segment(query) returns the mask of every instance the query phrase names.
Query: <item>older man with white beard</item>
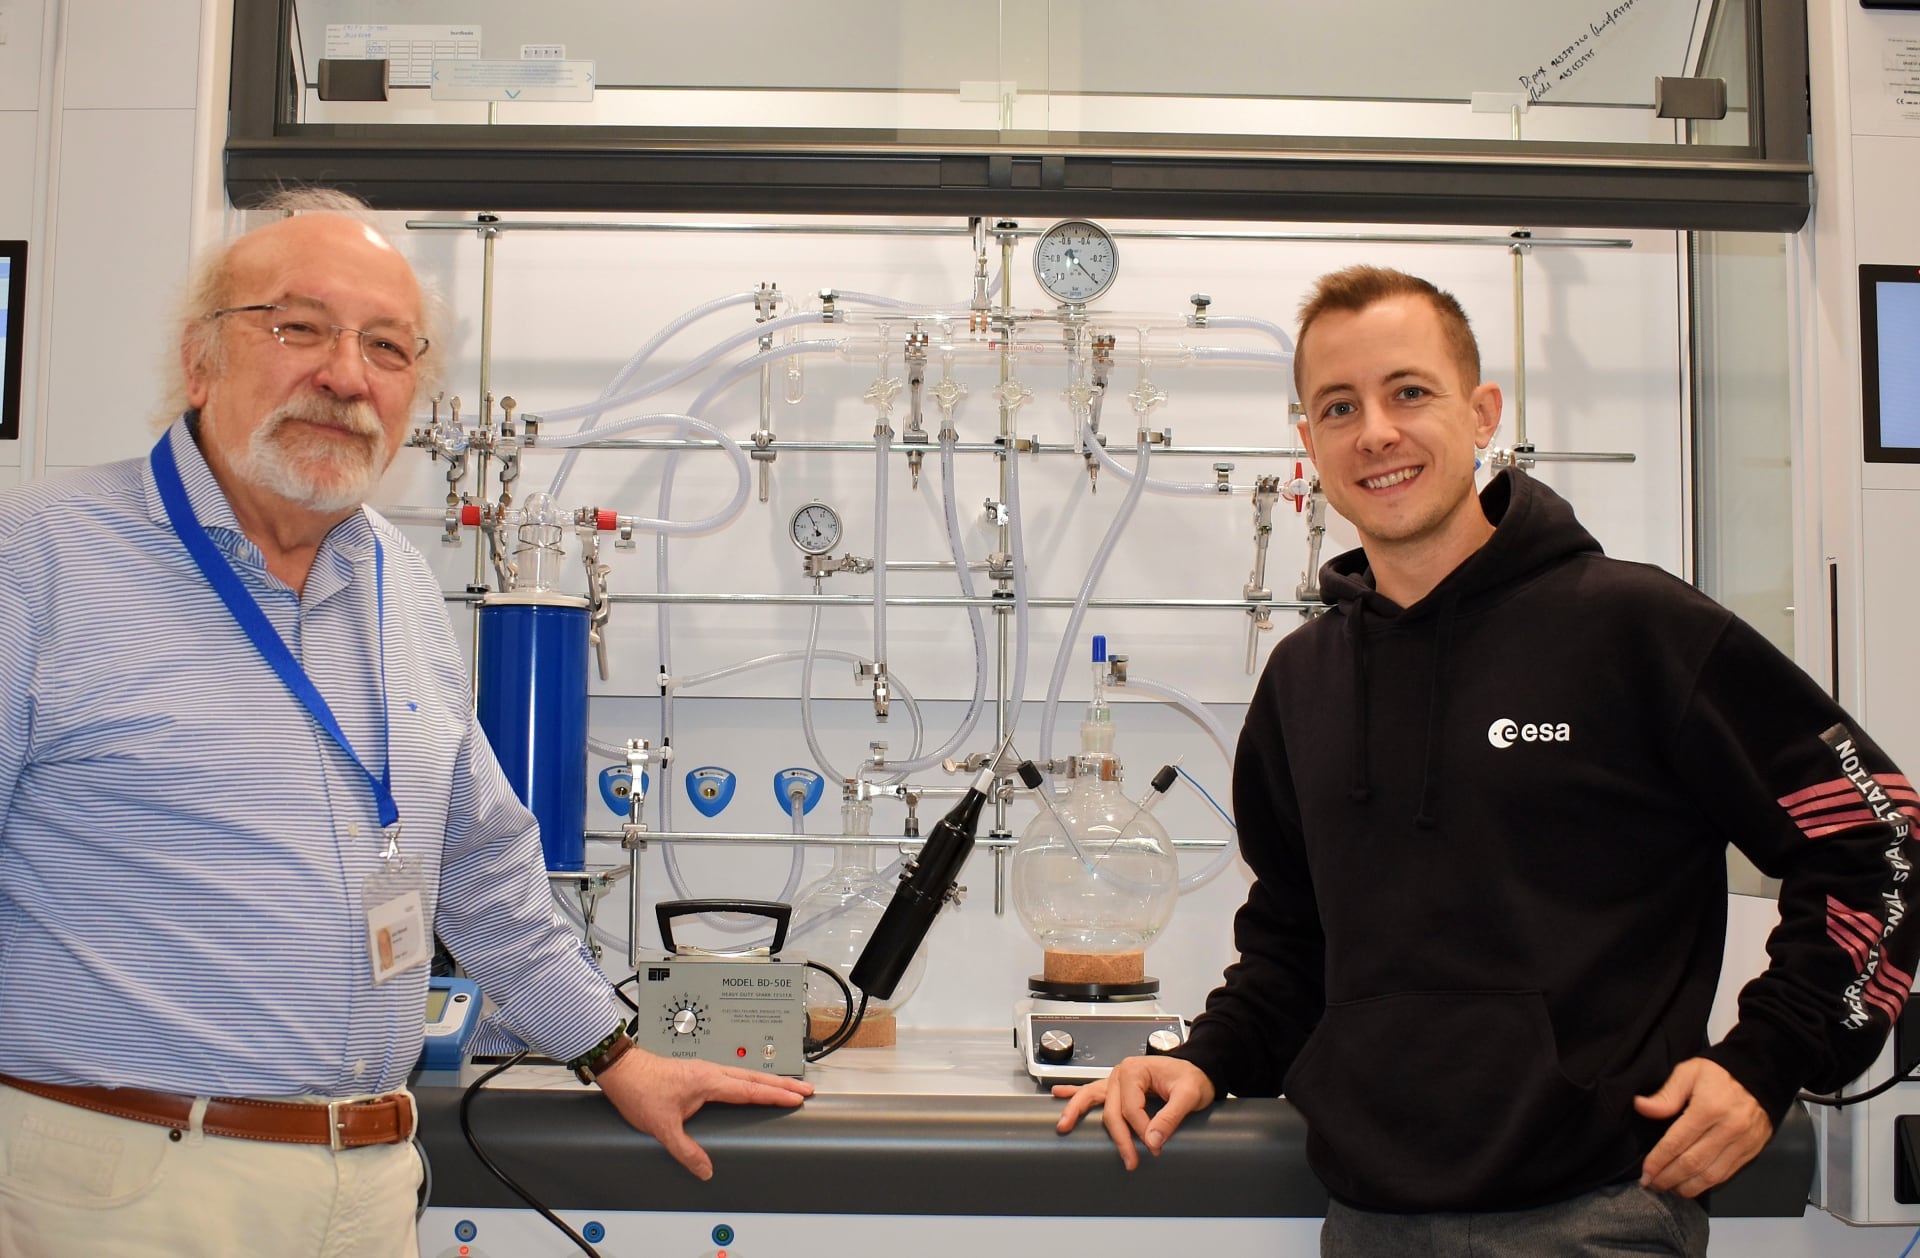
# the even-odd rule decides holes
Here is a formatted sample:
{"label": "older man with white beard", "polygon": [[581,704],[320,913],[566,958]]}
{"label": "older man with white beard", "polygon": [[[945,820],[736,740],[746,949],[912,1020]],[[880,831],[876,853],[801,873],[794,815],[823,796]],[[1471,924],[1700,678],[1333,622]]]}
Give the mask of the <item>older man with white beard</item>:
{"label": "older man with white beard", "polygon": [[289,215],[217,249],[198,269],[180,325],[180,415],[146,457],[29,485],[0,497],[0,1255],[413,1255],[418,1164],[406,1078],[421,1046],[430,940],[437,933],[526,1039],[601,1086],[621,1113],[702,1179],[712,1164],[681,1124],[706,1101],[797,1106],[810,1088],[772,1075],[659,1058],[632,1045],[614,992],[551,909],[535,820],[512,794],[471,713],[466,670],[426,562],[364,502],[399,448],[433,361],[427,302],[404,258],[336,194],[292,198]]}

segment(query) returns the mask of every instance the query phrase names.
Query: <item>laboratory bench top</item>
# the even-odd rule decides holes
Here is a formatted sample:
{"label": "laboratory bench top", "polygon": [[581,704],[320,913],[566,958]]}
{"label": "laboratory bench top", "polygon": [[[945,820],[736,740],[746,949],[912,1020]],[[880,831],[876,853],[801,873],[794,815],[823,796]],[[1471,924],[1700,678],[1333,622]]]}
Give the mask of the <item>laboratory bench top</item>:
{"label": "laboratory bench top", "polygon": [[[1188,1119],[1161,1155],[1128,1174],[1095,1115],[1067,1137],[1054,1131],[1061,1105],[1026,1075],[1010,1031],[903,1031],[899,1046],[842,1050],[806,1069],[816,1094],[797,1110],[710,1104],[689,1121],[688,1130],[713,1158],[715,1177],[703,1184],[678,1167],[652,1139],[631,1129],[598,1093],[558,1066],[518,1066],[482,1088],[469,1109],[473,1130],[486,1154],[550,1208],[653,1211],[718,1210],[792,1213],[1250,1218],[1319,1216],[1327,1196],[1306,1163],[1306,1123],[1285,1099],[1230,1098]],[[422,1076],[414,1085],[420,1108],[420,1140],[430,1164],[432,1205],[481,1209],[523,1206],[473,1155],[460,1129],[461,1085],[484,1072],[470,1064],[460,1076]],[[1803,1215],[1815,1165],[1814,1125],[1798,1103],[1766,1150],[1708,1201],[1718,1217]]]}

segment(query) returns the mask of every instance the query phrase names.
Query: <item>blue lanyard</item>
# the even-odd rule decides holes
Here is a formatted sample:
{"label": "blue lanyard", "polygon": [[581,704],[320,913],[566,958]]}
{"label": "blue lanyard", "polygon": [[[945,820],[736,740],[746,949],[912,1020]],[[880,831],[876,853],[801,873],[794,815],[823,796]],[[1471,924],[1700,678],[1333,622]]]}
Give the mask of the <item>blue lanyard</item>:
{"label": "blue lanyard", "polygon": [[331,709],[194,514],[175,461],[170,432],[162,435],[150,455],[158,491],[172,527],[208,582],[260,654],[287,687],[365,775],[377,803],[381,825],[391,838],[400,814],[391,789],[390,736],[384,669],[383,547],[375,533],[376,613],[378,627],[384,752],[380,776],[376,776],[353,749]]}

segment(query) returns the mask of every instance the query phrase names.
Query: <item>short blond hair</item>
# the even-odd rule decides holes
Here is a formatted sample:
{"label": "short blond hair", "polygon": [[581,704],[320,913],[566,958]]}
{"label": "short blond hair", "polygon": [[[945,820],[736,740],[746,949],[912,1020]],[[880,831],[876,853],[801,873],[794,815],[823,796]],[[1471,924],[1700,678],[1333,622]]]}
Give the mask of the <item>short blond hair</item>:
{"label": "short blond hair", "polygon": [[1456,297],[1426,280],[1391,268],[1357,265],[1322,276],[1302,303],[1294,350],[1294,379],[1296,396],[1305,401],[1300,372],[1310,329],[1319,318],[1333,312],[1358,313],[1391,298],[1407,296],[1425,300],[1440,318],[1442,331],[1462,376],[1462,383],[1470,389],[1480,384],[1480,352],[1468,318]]}

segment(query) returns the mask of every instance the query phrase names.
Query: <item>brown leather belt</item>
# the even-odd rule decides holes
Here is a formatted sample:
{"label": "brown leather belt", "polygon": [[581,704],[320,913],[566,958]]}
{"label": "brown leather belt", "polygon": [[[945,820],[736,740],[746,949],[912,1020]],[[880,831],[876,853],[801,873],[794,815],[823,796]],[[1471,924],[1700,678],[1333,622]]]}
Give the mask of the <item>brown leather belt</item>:
{"label": "brown leather belt", "polygon": [[[403,1091],[368,1099],[308,1102],[216,1097],[209,1100],[201,1127],[206,1134],[239,1139],[327,1146],[334,1150],[407,1142],[415,1134],[417,1115],[411,1095]],[[140,1089],[63,1085],[21,1079],[0,1074],[0,1083],[31,1094],[105,1114],[183,1131],[190,1129],[195,1096]]]}

